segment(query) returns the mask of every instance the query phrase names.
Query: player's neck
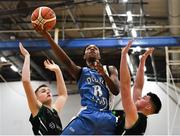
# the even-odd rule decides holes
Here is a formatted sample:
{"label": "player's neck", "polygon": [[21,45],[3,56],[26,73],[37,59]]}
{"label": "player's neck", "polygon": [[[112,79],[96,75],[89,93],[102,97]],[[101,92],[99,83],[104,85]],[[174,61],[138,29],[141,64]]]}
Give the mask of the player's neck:
{"label": "player's neck", "polygon": [[86,61],[87,66],[92,69],[95,69],[95,61]]}
{"label": "player's neck", "polygon": [[137,112],[144,114],[146,116],[150,115],[149,112],[140,110]]}
{"label": "player's neck", "polygon": [[50,104],[43,104],[44,106],[52,110],[52,105]]}

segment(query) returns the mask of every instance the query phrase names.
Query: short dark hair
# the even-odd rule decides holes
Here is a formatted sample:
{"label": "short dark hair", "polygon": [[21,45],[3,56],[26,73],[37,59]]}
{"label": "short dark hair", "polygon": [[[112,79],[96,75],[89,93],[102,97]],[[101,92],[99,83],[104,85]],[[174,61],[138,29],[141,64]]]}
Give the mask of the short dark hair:
{"label": "short dark hair", "polygon": [[40,88],[45,87],[49,87],[45,84],[40,85],[35,91],[35,95],[39,90]]}
{"label": "short dark hair", "polygon": [[160,109],[161,109],[162,105],[160,98],[155,94],[151,92],[150,92],[146,94],[148,95],[146,96],[150,96],[151,98],[150,99],[153,104],[154,110],[155,115],[156,114],[159,113]]}
{"label": "short dark hair", "polygon": [[94,46],[98,47],[99,51],[101,50],[97,45],[92,43],[93,44],[89,44],[85,45],[83,52],[85,55],[86,48],[91,45],[96,45]]}

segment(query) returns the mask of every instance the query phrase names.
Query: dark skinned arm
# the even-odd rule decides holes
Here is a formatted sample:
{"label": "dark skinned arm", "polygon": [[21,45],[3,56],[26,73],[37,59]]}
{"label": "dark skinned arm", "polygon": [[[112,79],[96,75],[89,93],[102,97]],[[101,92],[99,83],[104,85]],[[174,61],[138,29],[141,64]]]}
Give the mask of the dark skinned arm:
{"label": "dark skinned arm", "polygon": [[120,91],[119,90],[120,86],[119,88],[118,72],[117,70],[114,66],[110,66],[109,68],[110,72],[110,76],[107,75],[104,70],[102,64],[101,66],[100,62],[97,61],[95,64],[95,66],[97,70],[103,77],[108,87],[112,94],[117,95],[118,95]]}
{"label": "dark skinned arm", "polygon": [[55,42],[52,38],[50,34],[46,31],[42,31],[41,34],[42,34],[44,38],[46,38],[51,46],[51,47],[53,51],[56,55],[67,68],[69,72],[72,76],[73,77],[76,79],[78,78],[80,71],[81,67],[77,66],[69,57],[59,45],[55,43]]}

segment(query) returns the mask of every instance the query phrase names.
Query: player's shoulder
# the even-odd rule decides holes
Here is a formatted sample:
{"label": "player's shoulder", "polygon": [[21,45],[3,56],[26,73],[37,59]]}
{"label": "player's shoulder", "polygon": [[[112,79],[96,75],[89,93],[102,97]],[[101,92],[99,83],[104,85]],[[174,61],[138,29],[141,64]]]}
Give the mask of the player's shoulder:
{"label": "player's shoulder", "polygon": [[111,69],[118,69],[113,65],[108,65],[108,68]]}
{"label": "player's shoulder", "polygon": [[109,65],[108,68],[111,74],[112,73],[117,72],[117,68],[114,66],[113,65]]}
{"label": "player's shoulder", "polygon": [[114,74],[117,73],[117,68],[115,66],[111,65],[103,65],[103,67],[106,73],[108,73],[108,75]]}

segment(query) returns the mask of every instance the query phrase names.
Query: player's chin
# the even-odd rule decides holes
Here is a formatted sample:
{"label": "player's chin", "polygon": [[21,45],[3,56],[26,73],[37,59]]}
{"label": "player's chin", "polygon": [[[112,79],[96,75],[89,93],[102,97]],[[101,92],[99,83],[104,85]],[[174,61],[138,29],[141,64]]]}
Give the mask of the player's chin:
{"label": "player's chin", "polygon": [[52,102],[52,98],[47,98],[46,101],[46,103],[51,103]]}
{"label": "player's chin", "polygon": [[97,59],[96,55],[89,55],[89,57],[88,57],[90,61],[96,61],[98,58]]}

